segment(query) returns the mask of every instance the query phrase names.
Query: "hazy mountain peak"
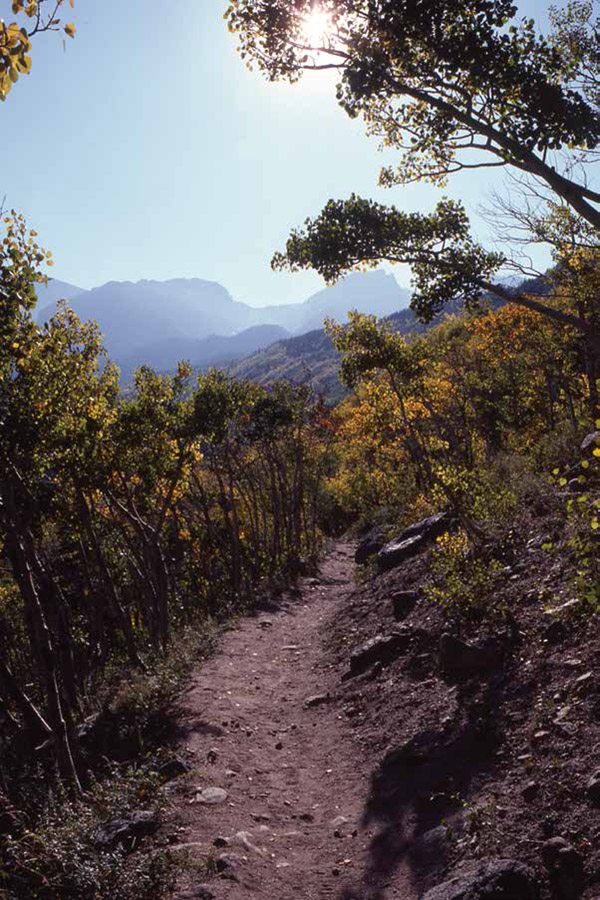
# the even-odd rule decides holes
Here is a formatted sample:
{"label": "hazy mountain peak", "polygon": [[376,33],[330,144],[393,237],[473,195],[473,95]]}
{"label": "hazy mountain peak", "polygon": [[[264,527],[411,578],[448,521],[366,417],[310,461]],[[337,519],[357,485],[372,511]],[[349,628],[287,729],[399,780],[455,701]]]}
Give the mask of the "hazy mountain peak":
{"label": "hazy mountain peak", "polygon": [[382,270],[375,270],[367,273],[356,272],[317,292],[302,303],[262,307],[253,307],[235,300],[222,284],[198,278],[176,278],[165,280],[111,281],[87,291],[56,281],[51,294],[40,292],[39,321],[46,321],[54,314],[58,297],[66,297],[82,320],[95,319],[100,326],[109,356],[128,370],[145,362],[160,369],[173,368],[182,356],[201,366],[206,360],[215,361],[215,351],[220,361],[237,358],[288,334],[301,334],[322,327],[325,318],[344,320],[349,310],[356,309],[382,317],[407,307],[410,293],[400,288],[393,275]]}

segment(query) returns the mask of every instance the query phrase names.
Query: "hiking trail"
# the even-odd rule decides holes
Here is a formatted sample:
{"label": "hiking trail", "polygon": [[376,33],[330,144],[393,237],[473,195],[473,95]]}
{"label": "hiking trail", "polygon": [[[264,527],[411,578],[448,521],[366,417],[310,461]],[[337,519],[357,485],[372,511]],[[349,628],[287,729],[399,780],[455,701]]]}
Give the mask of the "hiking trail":
{"label": "hiking trail", "polygon": [[[318,578],[302,578],[296,592],[287,592],[278,603],[241,620],[224,634],[219,651],[195,671],[182,698],[180,746],[193,754],[194,770],[173,790],[170,820],[178,829],[178,847],[188,853],[190,864],[182,867],[175,896],[181,900],[241,900],[255,896],[279,900],[413,900],[417,895],[402,867],[394,873],[393,882],[376,872],[377,828],[371,821],[366,828],[361,823],[370,788],[371,769],[336,699],[341,673],[329,660],[324,648],[329,630],[353,589],[353,546],[344,542],[336,543],[322,562]],[[204,865],[208,853],[216,877],[207,878]]]}

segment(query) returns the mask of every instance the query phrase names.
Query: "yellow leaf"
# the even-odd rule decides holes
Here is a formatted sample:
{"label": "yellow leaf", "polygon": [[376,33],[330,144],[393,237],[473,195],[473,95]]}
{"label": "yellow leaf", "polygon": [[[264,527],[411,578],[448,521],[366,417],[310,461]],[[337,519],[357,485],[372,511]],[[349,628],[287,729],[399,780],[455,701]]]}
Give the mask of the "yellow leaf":
{"label": "yellow leaf", "polygon": [[75,24],[71,23],[67,23],[64,27],[65,32],[70,38],[74,38],[76,30]]}

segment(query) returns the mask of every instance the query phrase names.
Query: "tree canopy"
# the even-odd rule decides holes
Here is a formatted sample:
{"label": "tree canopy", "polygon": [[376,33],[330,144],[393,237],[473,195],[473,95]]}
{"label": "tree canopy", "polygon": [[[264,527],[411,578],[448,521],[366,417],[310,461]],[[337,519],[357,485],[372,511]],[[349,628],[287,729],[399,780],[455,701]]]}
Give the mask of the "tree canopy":
{"label": "tree canopy", "polygon": [[4,101],[19,76],[30,72],[32,64],[31,56],[32,38],[39,34],[52,31],[57,32],[61,31],[70,38],[74,38],[76,29],[72,22],[64,22],[60,16],[61,7],[67,2],[72,9],[74,5],[74,0],[12,0],[12,13],[18,18],[8,24],[0,19],[0,100]]}
{"label": "tree canopy", "polygon": [[[525,216],[528,240],[549,242],[560,274],[597,266],[600,225],[600,194],[590,187],[586,163],[593,159],[600,143],[597,32],[592,3],[574,0],[563,11],[551,10],[551,33],[541,35],[532,19],[519,18],[517,5],[509,0],[464,0],[446,5],[433,0],[268,0],[231,0],[226,16],[231,30],[237,34],[241,56],[271,79],[297,80],[307,71],[331,69],[338,71],[337,99],[349,116],[363,116],[368,133],[379,137],[384,148],[398,151],[398,164],[381,170],[380,184],[391,187],[422,179],[443,187],[450,175],[462,170],[503,166],[514,173],[523,194],[530,189],[541,212]],[[470,236],[467,215],[461,204],[443,199],[431,214],[411,214],[352,195],[348,200],[330,201],[320,214],[292,233],[284,252],[274,255],[274,268],[313,268],[331,282],[350,269],[386,261],[411,264],[415,289],[412,306],[422,320],[428,321],[451,300],[464,300],[469,307],[485,290],[578,329],[586,341],[590,384],[594,386],[600,357],[600,317],[597,300],[564,308],[559,303],[507,290],[492,278],[505,261],[501,254],[488,252]],[[315,15],[325,25],[319,41],[309,40]]]}
{"label": "tree canopy", "polygon": [[385,146],[403,151],[397,167],[381,173],[385,184],[399,184],[424,178],[442,184],[448,175],[460,169],[509,164],[540,179],[593,225],[600,226],[599,194],[569,174],[568,164],[561,172],[553,152],[567,149],[594,150],[600,141],[600,123],[593,93],[585,90],[563,40],[551,40],[537,33],[533,20],[518,19],[516,5],[508,0],[463,0],[448,5],[428,0],[324,0],[317,6],[331,24],[319,45],[311,46],[307,39],[307,25],[316,6],[311,0],[232,0],[227,13],[229,27],[238,35],[243,58],[256,63],[270,79],[297,79],[305,70],[335,68],[340,74],[337,94],[340,105],[352,116],[362,115],[370,133],[380,137]]}

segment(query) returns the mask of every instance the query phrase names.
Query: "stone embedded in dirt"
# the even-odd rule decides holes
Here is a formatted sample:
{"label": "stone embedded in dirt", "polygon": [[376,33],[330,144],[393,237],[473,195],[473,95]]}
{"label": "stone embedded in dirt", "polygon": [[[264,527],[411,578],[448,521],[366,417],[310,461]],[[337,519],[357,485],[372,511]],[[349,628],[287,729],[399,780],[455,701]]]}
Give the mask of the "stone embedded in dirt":
{"label": "stone embedded in dirt", "polygon": [[399,537],[400,539],[407,538],[418,535],[427,535],[430,537],[436,537],[444,532],[449,527],[450,521],[450,515],[446,512],[442,512],[425,518],[414,523],[404,529]]}
{"label": "stone embedded in dirt", "polygon": [[600,768],[592,776],[588,782],[586,788],[586,794],[589,801],[596,807],[600,807]]}
{"label": "stone embedded in dirt", "polygon": [[240,862],[240,858],[233,854],[227,854],[223,853],[218,856],[215,862],[215,866],[218,873],[222,875],[222,877],[232,880],[237,881],[236,871],[239,867]]}
{"label": "stone embedded in dirt", "polygon": [[574,687],[576,692],[581,695],[584,695],[593,689],[595,685],[594,682],[594,675],[592,671],[588,671],[576,679],[574,683]]}
{"label": "stone embedded in dirt", "polygon": [[562,659],[561,664],[564,668],[575,669],[580,667],[584,664],[581,659],[576,657],[569,657]]}
{"label": "stone embedded in dirt", "polygon": [[542,858],[548,872],[553,895],[558,900],[577,900],[584,888],[584,874],[583,859],[577,850],[562,837],[553,837],[544,843],[542,847]]}
{"label": "stone embedded in dirt", "polygon": [[444,633],[440,638],[439,651],[439,663],[442,670],[451,675],[457,675],[483,674],[497,669],[501,662],[502,656],[499,646],[495,641],[491,640],[483,644],[469,644],[448,633]]}
{"label": "stone embedded in dirt", "polygon": [[566,719],[567,719],[572,710],[572,704],[567,704],[561,708],[553,720],[553,724],[557,725],[561,723]]}
{"label": "stone embedded in dirt", "polygon": [[218,752],[216,748],[211,748],[207,754],[207,763],[211,764],[215,764],[217,760],[218,756]]}
{"label": "stone embedded in dirt", "polygon": [[396,621],[402,621],[412,612],[419,598],[419,592],[407,590],[395,592],[391,596],[392,610],[393,616]]}
{"label": "stone embedded in dirt", "polygon": [[536,900],[537,890],[533,872],[526,866],[516,861],[508,859],[497,859],[475,865],[430,890],[423,896],[422,900]]}
{"label": "stone embedded in dirt", "polygon": [[251,818],[258,823],[271,822],[271,816],[267,814],[259,813],[251,813]]}
{"label": "stone embedded in dirt", "polygon": [[298,818],[303,821],[309,822],[313,822],[314,818],[313,814],[309,813],[301,813]]}
{"label": "stone embedded in dirt", "polygon": [[217,787],[206,787],[197,793],[195,799],[196,802],[206,805],[217,805],[227,801],[228,793],[225,789]]}
{"label": "stone embedded in dirt", "polygon": [[369,559],[377,554],[385,544],[387,539],[386,528],[382,526],[376,526],[368,531],[359,542],[356,548],[355,555],[355,563],[359,565],[366,563]]}
{"label": "stone embedded in dirt", "polygon": [[304,708],[308,709],[310,708],[314,708],[332,701],[333,697],[329,692],[323,694],[315,695],[306,699],[303,704]]}
{"label": "stone embedded in dirt", "polygon": [[247,831],[238,831],[231,839],[231,843],[242,847],[249,852],[255,853],[259,855],[263,855],[263,850],[255,845],[253,842],[253,834]]}
{"label": "stone embedded in dirt", "polygon": [[544,614],[549,617],[556,617],[575,610],[582,604],[579,598],[574,598],[558,606],[545,610]]}
{"label": "stone embedded in dirt", "polygon": [[218,848],[221,848],[229,845],[229,840],[225,837],[221,836],[217,836],[213,841],[213,845]]}
{"label": "stone embedded in dirt", "polygon": [[138,811],[130,813],[125,816],[113,819],[101,826],[95,833],[94,844],[97,849],[108,850],[121,846],[128,852],[132,850],[139,839],[153,834],[158,830],[159,824],[157,815],[151,811]]}
{"label": "stone embedded in dirt", "polygon": [[333,819],[330,824],[333,829],[333,833],[334,837],[339,838],[344,837],[348,830],[348,819],[344,816],[340,815]]}
{"label": "stone embedded in dirt", "polygon": [[377,556],[379,571],[384,572],[396,567],[405,560],[416,555],[426,548],[431,541],[446,531],[450,524],[450,516],[446,513],[440,513],[417,522],[405,529],[394,539],[383,546]]}
{"label": "stone embedded in dirt", "polygon": [[348,819],[345,816],[341,815],[334,818],[331,822],[331,826],[334,828],[340,828],[348,823]]}
{"label": "stone embedded in dirt", "polygon": [[353,652],[350,658],[350,669],[345,677],[354,677],[366,671],[376,663],[385,664],[391,662],[408,649],[413,633],[409,628],[402,631],[395,631],[387,635],[378,635],[370,640],[357,650]]}

